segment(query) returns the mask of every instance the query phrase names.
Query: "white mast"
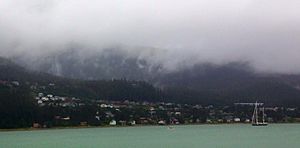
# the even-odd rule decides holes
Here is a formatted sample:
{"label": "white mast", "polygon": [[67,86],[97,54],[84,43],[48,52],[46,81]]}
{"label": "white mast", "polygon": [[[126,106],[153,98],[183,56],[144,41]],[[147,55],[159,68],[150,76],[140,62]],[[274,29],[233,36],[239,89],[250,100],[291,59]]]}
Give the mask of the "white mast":
{"label": "white mast", "polygon": [[256,101],[254,110],[252,118],[252,123],[256,123],[257,125],[258,121],[258,116],[257,113],[258,115],[257,108],[257,103],[258,105],[257,101]]}
{"label": "white mast", "polygon": [[267,124],[265,121],[265,116],[264,118],[265,114],[264,111],[264,107],[262,107],[262,114],[263,114],[262,118],[262,122],[259,122],[258,113],[259,115],[260,111],[259,109],[260,109],[258,106],[263,103],[257,103],[257,101],[256,101],[254,110],[252,118],[252,125],[255,126],[266,126]]}
{"label": "white mast", "polygon": [[252,119],[252,124],[254,124],[255,116],[255,110],[254,108]]}
{"label": "white mast", "polygon": [[254,107],[252,119],[252,124],[254,124],[255,116],[255,109]]}
{"label": "white mast", "polygon": [[257,109],[258,103],[256,101],[255,108],[255,112],[256,122],[258,125],[258,107]]}
{"label": "white mast", "polygon": [[265,115],[264,110],[264,106],[263,108],[263,118],[262,116],[263,123],[265,123],[265,119],[264,118]]}

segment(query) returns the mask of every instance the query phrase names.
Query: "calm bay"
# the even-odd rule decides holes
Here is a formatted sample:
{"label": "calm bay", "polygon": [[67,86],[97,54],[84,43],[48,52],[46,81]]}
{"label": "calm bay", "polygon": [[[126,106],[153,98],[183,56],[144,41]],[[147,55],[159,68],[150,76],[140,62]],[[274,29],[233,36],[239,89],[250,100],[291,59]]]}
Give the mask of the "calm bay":
{"label": "calm bay", "polygon": [[175,126],[171,129],[166,126],[150,126],[128,127],[95,128],[67,129],[40,130],[26,131],[6,131],[0,132],[0,147],[3,148],[54,148],[79,148],[83,147],[88,148],[201,148],[199,147],[208,148],[283,148],[300,148],[300,124],[271,124],[265,127],[254,127],[248,124],[223,124],[221,125],[185,125]]}

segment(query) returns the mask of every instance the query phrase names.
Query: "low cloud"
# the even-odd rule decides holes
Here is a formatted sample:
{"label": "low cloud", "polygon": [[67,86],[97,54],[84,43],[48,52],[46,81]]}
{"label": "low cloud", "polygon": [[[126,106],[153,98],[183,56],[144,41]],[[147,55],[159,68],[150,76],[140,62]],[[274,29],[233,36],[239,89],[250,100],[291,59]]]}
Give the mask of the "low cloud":
{"label": "low cloud", "polygon": [[[300,73],[300,4],[299,0],[275,0],[271,1],[265,0],[216,0],[211,1],[197,0],[184,1],[180,0],[129,0],[125,1],[119,0],[75,0],[1,0],[0,5],[0,56],[10,56],[26,54],[35,56],[44,55],[50,52],[55,52],[78,46],[84,50],[101,50],[105,48],[116,46],[126,46],[128,51],[133,53],[140,52],[152,62],[161,62],[170,69],[175,68],[181,63],[188,65],[204,62],[219,64],[237,61],[247,61],[257,70],[263,72],[290,73]],[[155,48],[156,54],[139,47]]]}

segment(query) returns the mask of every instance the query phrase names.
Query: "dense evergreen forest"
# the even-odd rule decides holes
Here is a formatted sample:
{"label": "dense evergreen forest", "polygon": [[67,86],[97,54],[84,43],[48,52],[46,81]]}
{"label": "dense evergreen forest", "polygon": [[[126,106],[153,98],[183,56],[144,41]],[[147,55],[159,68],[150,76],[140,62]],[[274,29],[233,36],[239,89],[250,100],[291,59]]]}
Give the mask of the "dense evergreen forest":
{"label": "dense evergreen forest", "polygon": [[29,127],[31,126],[34,119],[36,119],[37,115],[37,107],[35,103],[34,104],[33,96],[31,92],[28,88],[24,87],[18,87],[18,88],[6,86],[4,85],[0,85],[0,127],[3,128],[14,128],[25,127]]}
{"label": "dense evergreen forest", "polygon": [[[34,99],[38,93],[51,94],[56,96],[73,97],[79,98],[88,102],[91,100],[108,100],[123,101],[128,100],[141,102],[145,101],[152,102],[169,102],[207,105],[211,104],[221,106],[233,104],[235,102],[254,102],[259,98],[268,105],[278,105],[299,107],[300,103],[300,93],[296,89],[291,87],[284,83],[276,81],[273,79],[265,79],[258,81],[248,82],[254,84],[247,87],[239,87],[235,89],[224,86],[224,89],[209,89],[190,87],[183,82],[179,84],[161,88],[155,87],[151,84],[143,81],[136,81],[123,79],[101,80],[83,80],[64,78],[43,73],[31,71],[19,66],[4,58],[0,58],[0,128],[8,128],[31,127],[33,122],[39,122],[43,123],[49,121],[53,124],[53,116],[58,113],[62,113],[75,114],[74,118],[77,124],[82,118],[89,117],[86,119],[94,120],[94,117],[88,116],[95,112],[96,106],[88,103],[85,107],[80,107],[76,109],[69,108],[39,107]],[[213,79],[207,79],[207,86],[213,82],[218,82]]]}
{"label": "dense evergreen forest", "polygon": [[74,112],[77,116],[74,118],[86,118],[88,113],[94,112],[94,105],[87,105],[86,107],[75,110],[68,108],[39,107],[34,99],[36,95],[40,92],[47,94],[52,94],[56,96],[73,97],[79,98],[82,100],[101,100],[99,99],[108,100],[118,100],[147,101],[154,102],[163,100],[163,95],[161,91],[150,84],[142,81],[129,81],[125,79],[117,80],[108,80],[88,81],[62,78],[43,73],[34,72],[23,68],[4,58],[0,58],[0,119],[1,117],[0,126],[2,128],[8,128],[31,127],[33,122],[42,122],[51,121],[54,115],[59,112]]}

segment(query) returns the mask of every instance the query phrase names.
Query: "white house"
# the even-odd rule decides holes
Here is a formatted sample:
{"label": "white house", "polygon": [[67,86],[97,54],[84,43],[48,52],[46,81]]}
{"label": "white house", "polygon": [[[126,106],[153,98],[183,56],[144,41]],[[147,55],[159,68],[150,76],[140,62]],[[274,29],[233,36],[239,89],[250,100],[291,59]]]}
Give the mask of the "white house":
{"label": "white house", "polygon": [[234,122],[240,122],[242,120],[239,118],[234,118]]}
{"label": "white house", "polygon": [[157,124],[161,125],[165,125],[167,123],[163,120],[161,120],[157,122],[159,123]]}
{"label": "white house", "polygon": [[134,120],[130,122],[130,125],[135,125],[136,123],[136,121]]}
{"label": "white house", "polygon": [[109,124],[109,125],[113,126],[117,125],[117,122],[115,120],[111,120]]}
{"label": "white house", "polygon": [[49,101],[49,98],[46,97],[42,97],[41,100],[44,101]]}

